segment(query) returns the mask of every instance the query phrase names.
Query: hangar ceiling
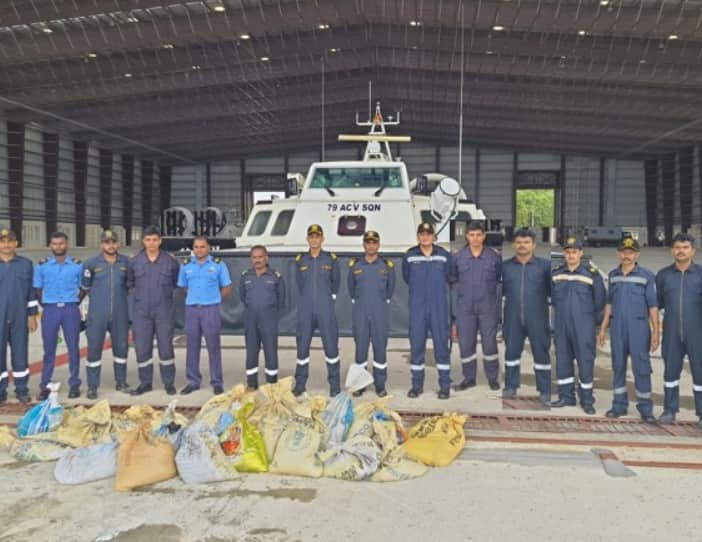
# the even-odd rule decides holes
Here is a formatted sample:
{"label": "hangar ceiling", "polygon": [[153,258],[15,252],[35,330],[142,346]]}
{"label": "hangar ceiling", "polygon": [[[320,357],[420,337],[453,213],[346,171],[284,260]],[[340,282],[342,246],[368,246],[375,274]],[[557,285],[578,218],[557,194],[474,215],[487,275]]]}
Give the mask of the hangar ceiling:
{"label": "hangar ceiling", "polygon": [[464,141],[479,145],[617,156],[642,156],[675,150],[702,140],[702,0],[205,0],[193,2],[166,0],[5,0],[0,5],[0,112],[10,120],[41,123],[42,127],[168,162],[209,160],[314,149],[320,146],[322,86],[324,90],[326,144],[332,144],[338,132],[351,132],[356,111],[367,111],[369,80],[374,100],[381,100],[385,113],[401,111],[403,123],[398,132],[426,142],[452,144],[458,140],[460,76],[464,71]]}

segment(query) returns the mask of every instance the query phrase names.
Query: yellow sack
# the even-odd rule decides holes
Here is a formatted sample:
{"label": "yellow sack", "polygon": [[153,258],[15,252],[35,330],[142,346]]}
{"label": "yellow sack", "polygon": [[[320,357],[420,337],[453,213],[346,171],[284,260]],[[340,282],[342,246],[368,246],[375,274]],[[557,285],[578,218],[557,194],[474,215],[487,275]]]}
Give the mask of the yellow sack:
{"label": "yellow sack", "polygon": [[108,443],[112,441],[110,435],[111,429],[111,409],[107,400],[102,400],[90,408],[66,418],[56,432],[56,441],[63,444],[76,448],[101,443]]}
{"label": "yellow sack", "polygon": [[247,392],[245,386],[237,384],[232,389],[225,393],[217,395],[208,400],[201,408],[194,421],[199,421],[203,422],[212,429],[216,427],[222,413],[229,412],[234,415],[243,403],[255,402],[255,392]]}
{"label": "yellow sack", "polygon": [[297,400],[292,393],[293,377],[286,377],[281,379],[276,383],[262,385],[259,389],[265,400],[257,405],[250,418],[253,423],[257,424],[263,419],[269,417],[291,417],[297,415],[305,417],[310,417],[310,412],[309,407],[297,402]]}
{"label": "yellow sack", "polygon": [[310,419],[297,418],[288,422],[277,443],[273,459],[269,466],[269,471],[274,473],[287,474],[317,478],[321,477],[323,473],[323,466],[317,455],[322,443],[322,433],[314,426],[314,422]]}
{"label": "yellow sack", "polygon": [[16,439],[14,432],[10,430],[9,426],[0,426],[0,449],[4,449],[9,450]]}
{"label": "yellow sack", "polygon": [[466,441],[464,430],[466,417],[455,413],[448,413],[444,415],[426,418],[417,423],[409,432],[409,438],[402,446],[407,456],[429,466],[447,466],[455,459],[462,450]]}
{"label": "yellow sack", "polygon": [[145,421],[140,427],[132,431],[123,433],[120,437],[120,446],[118,452],[115,487],[116,491],[126,491],[167,480],[177,475],[174,450],[170,442],[163,438],[154,436],[151,432],[151,425]]}
{"label": "yellow sack", "polygon": [[[148,421],[151,425],[152,431],[157,431],[161,426],[165,412],[157,410],[149,405],[133,405],[123,412],[112,417],[112,431],[115,432],[129,431],[135,429],[141,425],[144,421]],[[183,427],[187,426],[189,422],[188,418],[177,412],[173,412],[173,421]]]}
{"label": "yellow sack", "polygon": [[268,459],[262,435],[255,426],[247,420],[254,407],[253,403],[247,403],[236,412],[236,422],[229,426],[220,436],[220,442],[224,453],[228,456],[234,456],[234,465],[239,472],[248,472],[259,473],[268,471]]}
{"label": "yellow sack", "polygon": [[18,460],[32,462],[54,461],[60,459],[69,448],[52,441],[46,441],[35,439],[16,439],[12,444],[9,451],[11,456]]}

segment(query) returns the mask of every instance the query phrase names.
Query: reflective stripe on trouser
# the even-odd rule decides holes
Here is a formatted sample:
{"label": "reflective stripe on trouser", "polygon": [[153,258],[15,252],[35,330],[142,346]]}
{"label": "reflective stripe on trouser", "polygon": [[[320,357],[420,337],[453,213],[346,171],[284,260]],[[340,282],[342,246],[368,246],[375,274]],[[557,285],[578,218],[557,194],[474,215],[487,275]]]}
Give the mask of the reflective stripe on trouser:
{"label": "reflective stripe on trouser", "polygon": [[[340,389],[340,375],[338,343],[338,328],[333,310],[330,314],[302,314],[298,311],[297,332],[296,336],[297,342],[297,363],[295,373],[295,390],[300,392],[305,390],[309,374],[309,350],[314,329],[318,329],[321,337],[327,368],[327,378],[332,394],[338,393]],[[330,360],[336,360],[336,363],[331,363]],[[306,359],[307,363],[300,363]]]}
{"label": "reflective stripe on trouser", "polygon": [[266,382],[271,383],[277,382],[278,368],[278,315],[274,310],[262,315],[246,309],[244,316],[244,326],[246,346],[246,367],[247,387],[258,388],[258,374],[259,354],[262,346],[264,353]]}
{"label": "reflective stripe on trouser", "polygon": [[429,313],[416,313],[410,312],[409,333],[411,355],[410,359],[411,385],[414,390],[423,392],[424,386],[425,372],[424,367],[425,361],[427,333],[431,332],[435,357],[437,364],[440,390],[448,391],[450,387],[450,375],[449,328],[448,315],[445,319],[439,318],[432,318]]}
{"label": "reflective stripe on trouser", "polygon": [[[498,381],[499,371],[499,365],[497,343],[496,339],[498,318],[497,311],[478,314],[459,310],[456,316],[456,321],[461,359],[471,358],[476,353],[477,335],[480,331],[483,356],[483,363],[484,371],[488,381],[493,382]],[[462,363],[463,379],[471,381],[475,381],[477,374],[477,363]]]}
{"label": "reflective stripe on trouser", "polygon": [[386,355],[388,332],[387,318],[385,314],[375,321],[371,316],[364,314],[360,307],[355,304],[354,309],[353,333],[355,346],[355,360],[357,364],[367,367],[367,362],[369,346],[372,342],[374,360],[373,371],[374,385],[377,391],[385,389],[387,377],[387,368]]}
{"label": "reflective stripe on trouser", "polygon": [[221,328],[220,305],[201,306],[185,306],[185,322],[184,329],[186,336],[186,379],[192,386],[199,388],[201,384],[200,362],[201,342],[204,335],[208,353],[210,376],[210,382],[212,386],[223,386],[220,332]]}
{"label": "reflective stripe on trouser", "polygon": [[153,340],[155,335],[157,340],[158,352],[160,361],[159,366],[162,383],[166,386],[173,385],[175,378],[175,369],[173,343],[173,323],[172,316],[164,315],[144,315],[135,310],[132,326],[133,330],[139,378],[141,384],[152,385],[153,381]]}
{"label": "reflective stripe on trouser", "polygon": [[96,389],[100,386],[101,378],[101,361],[107,332],[109,332],[113,355],[115,360],[113,366],[115,382],[121,385],[125,384],[127,370],[126,361],[128,353],[128,321],[126,317],[120,321],[116,320],[108,321],[95,318],[91,319],[89,315],[86,330],[86,334],[88,345],[88,352],[86,364],[87,387]]}
{"label": "reflective stripe on trouser", "polygon": [[637,401],[637,409],[641,415],[648,416],[653,415],[653,405],[651,397],[651,365],[648,350],[650,343],[650,335],[648,321],[642,321],[645,325],[641,326],[640,333],[633,337],[629,334],[628,330],[613,326],[610,332],[612,349],[613,391],[612,409],[618,413],[626,413],[628,409],[628,397],[626,381],[628,356],[631,356],[635,387],[635,393]]}
{"label": "reflective stripe on trouser", "polygon": [[[575,383],[573,358],[577,360],[579,381],[578,392],[581,406],[585,407],[594,405],[593,387],[594,365],[594,332],[591,346],[589,342],[582,344],[573,344],[579,340],[583,341],[586,339],[579,337],[574,337],[561,328],[555,338],[557,363],[556,364],[556,372],[559,398],[575,405]],[[575,348],[579,347],[581,354],[586,354],[581,359],[576,358]]]}
{"label": "reflective stripe on trouser", "polygon": [[[702,344],[683,344],[675,337],[668,337],[664,336],[664,349],[663,353],[665,366],[664,373],[664,408],[665,412],[677,413],[679,409],[679,381],[682,370],[684,356],[688,357],[693,383],[693,389],[696,415],[702,419]],[[700,338],[695,337],[695,343],[700,342]],[[690,339],[687,343],[693,343]]]}
{"label": "reflective stripe on trouser", "polygon": [[539,322],[528,323],[525,327],[518,323],[506,320],[503,329],[503,335],[505,343],[505,380],[504,385],[505,389],[517,390],[520,386],[521,378],[521,357],[523,352],[525,340],[528,336],[534,362],[533,366],[537,390],[541,396],[551,395],[551,364],[549,351],[550,347],[550,332],[547,325],[543,325]]}
{"label": "reflective stripe on trouser", "polygon": [[63,331],[64,339],[67,347],[69,359],[69,387],[79,387],[81,383],[80,376],[80,358],[79,345],[80,323],[80,312],[77,304],[67,304],[61,307],[54,305],[46,305],[43,310],[41,321],[41,330],[44,352],[40,389],[44,389],[51,380],[53,375],[59,328]]}
{"label": "reflective stripe on trouser", "polygon": [[28,392],[28,381],[29,377],[28,362],[28,335],[27,320],[25,316],[20,322],[11,321],[0,327],[0,394],[6,394],[9,377],[7,358],[8,345],[10,346],[12,374],[16,393],[18,395],[26,395]]}

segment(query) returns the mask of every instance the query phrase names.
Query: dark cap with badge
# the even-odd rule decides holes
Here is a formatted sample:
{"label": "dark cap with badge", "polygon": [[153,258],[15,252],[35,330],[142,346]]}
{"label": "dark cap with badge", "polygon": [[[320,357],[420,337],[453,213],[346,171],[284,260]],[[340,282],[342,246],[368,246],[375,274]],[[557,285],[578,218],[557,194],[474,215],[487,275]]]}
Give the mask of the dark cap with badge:
{"label": "dark cap with badge", "polygon": [[105,229],[102,233],[100,238],[102,243],[103,242],[118,242],[118,238],[117,233],[110,229]]}
{"label": "dark cap with badge", "polygon": [[573,236],[568,236],[563,246],[563,249],[576,249],[580,250],[583,248],[582,243],[577,237]]}
{"label": "dark cap with badge", "polygon": [[323,231],[322,227],[318,224],[313,224],[307,227],[307,235],[323,235]]}
{"label": "dark cap with badge", "polygon": [[417,231],[418,234],[423,233],[429,233],[434,234],[435,232],[434,227],[431,223],[427,222],[423,222],[418,226]]}
{"label": "dark cap with badge", "polygon": [[631,237],[625,237],[620,240],[617,249],[619,251],[628,250],[632,250],[640,253],[640,245],[636,240]]}
{"label": "dark cap with badge", "polygon": [[1,229],[0,230],[0,238],[7,238],[11,240],[17,240],[17,237],[14,231],[7,228],[3,228]]}
{"label": "dark cap with badge", "polygon": [[363,238],[363,242],[372,241],[378,242],[380,241],[380,237],[377,231],[371,230],[369,230],[364,233]]}

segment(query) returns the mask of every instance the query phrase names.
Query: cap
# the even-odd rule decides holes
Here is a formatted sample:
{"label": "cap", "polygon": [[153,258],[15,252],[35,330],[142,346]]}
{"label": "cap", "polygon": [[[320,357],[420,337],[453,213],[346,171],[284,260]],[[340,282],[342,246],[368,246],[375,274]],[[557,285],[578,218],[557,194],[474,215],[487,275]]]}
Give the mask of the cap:
{"label": "cap", "polygon": [[323,235],[323,231],[322,227],[318,224],[313,224],[307,227],[307,235],[317,234],[318,235]]}
{"label": "cap", "polygon": [[574,236],[568,236],[563,246],[563,249],[582,249],[582,243],[579,239]]}
{"label": "cap", "polygon": [[0,238],[8,238],[11,240],[18,240],[14,231],[6,228],[2,228],[1,230],[0,228]]}
{"label": "cap", "polygon": [[118,238],[117,233],[110,229],[105,229],[102,233],[100,238],[102,242],[111,241],[117,242]]}
{"label": "cap", "polygon": [[432,224],[428,222],[423,222],[418,226],[417,233],[421,233],[426,232],[434,234],[435,232],[434,228]]}
{"label": "cap", "polygon": [[637,241],[631,237],[624,237],[620,242],[617,248],[620,251],[629,249],[638,252],[640,251],[640,247]]}
{"label": "cap", "polygon": [[377,231],[371,230],[369,230],[364,233],[363,237],[363,241],[374,241],[378,242],[380,239],[380,237]]}
{"label": "cap", "polygon": [[150,235],[156,235],[161,236],[161,232],[160,228],[154,225],[149,225],[144,228],[142,233],[142,237]]}

